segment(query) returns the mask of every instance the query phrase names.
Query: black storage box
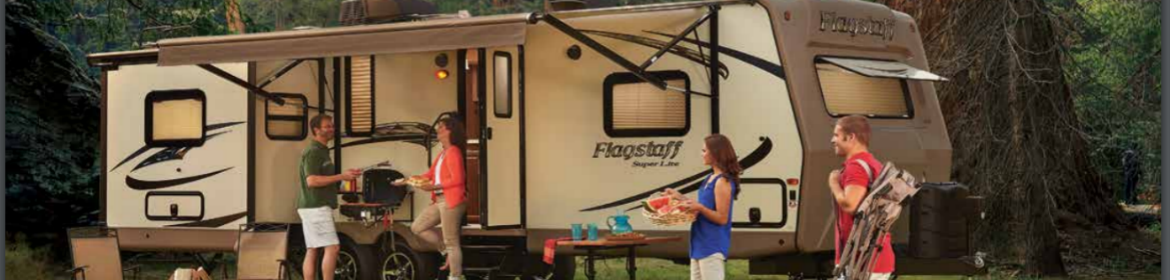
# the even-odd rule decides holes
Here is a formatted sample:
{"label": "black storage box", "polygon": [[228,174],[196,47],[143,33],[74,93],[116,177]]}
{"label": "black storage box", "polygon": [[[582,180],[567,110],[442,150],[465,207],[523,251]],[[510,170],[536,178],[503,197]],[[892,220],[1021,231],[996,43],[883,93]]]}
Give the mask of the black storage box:
{"label": "black storage box", "polygon": [[975,220],[980,218],[978,209],[981,197],[971,197],[968,187],[959,183],[951,182],[935,183],[922,183],[919,190],[912,200],[910,210],[910,234],[909,239],[910,255],[915,258],[931,259],[946,258],[957,258],[971,255],[969,235]]}

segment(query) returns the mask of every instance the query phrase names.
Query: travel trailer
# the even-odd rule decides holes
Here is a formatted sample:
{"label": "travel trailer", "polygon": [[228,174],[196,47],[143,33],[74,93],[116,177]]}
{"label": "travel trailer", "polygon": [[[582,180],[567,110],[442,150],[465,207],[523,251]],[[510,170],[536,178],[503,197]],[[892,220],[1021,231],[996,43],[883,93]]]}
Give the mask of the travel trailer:
{"label": "travel trailer", "polygon": [[[689,226],[656,227],[640,217],[639,201],[670,187],[692,195],[708,172],[701,159],[704,136],[719,132],[731,138],[744,168],[742,191],[735,202],[730,258],[750,260],[750,273],[818,277],[831,273],[833,256],[832,203],[825,183],[828,174],[842,163],[829,144],[835,119],[852,113],[870,116],[873,129],[871,151],[928,182],[950,181],[952,149],[933,83],[946,79],[930,73],[917,26],[911,17],[875,3],[842,0],[714,1],[455,18],[264,33],[162,40],[149,49],[89,55],[90,62],[102,68],[102,218],[108,228],[117,230],[121,251],[232,251],[242,224],[299,224],[295,210],[299,153],[312,141],[307,119],[322,113],[333,115],[337,135],[330,148],[338,169],[369,168],[338,200],[362,203],[389,178],[424,173],[439,151],[432,128],[441,115],[462,116],[469,134],[466,154],[469,206],[463,233],[469,273],[522,276],[546,267],[539,261],[545,240],[569,235],[571,223],[597,223],[604,230],[607,216],[628,212],[634,230],[651,235],[688,237]],[[395,194],[394,202],[366,208],[354,203],[335,212],[343,249],[338,273],[353,279],[432,279],[439,263],[435,249],[421,243],[408,228],[415,215],[431,202],[428,194]],[[898,274],[976,274],[982,265],[969,241],[967,224],[979,216],[960,184],[924,184],[948,192],[930,201],[915,201],[894,230]],[[683,261],[689,245],[678,242],[639,247],[639,256]],[[554,268],[557,277],[572,276],[578,251],[560,247]],[[290,249],[302,242],[293,228]]]}

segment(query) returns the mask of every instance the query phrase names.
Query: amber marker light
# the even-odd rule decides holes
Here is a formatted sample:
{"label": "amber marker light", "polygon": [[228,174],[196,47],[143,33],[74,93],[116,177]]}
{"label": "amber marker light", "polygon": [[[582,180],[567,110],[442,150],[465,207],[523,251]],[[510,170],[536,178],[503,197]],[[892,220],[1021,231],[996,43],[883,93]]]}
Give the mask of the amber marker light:
{"label": "amber marker light", "polygon": [[445,70],[439,70],[435,72],[435,76],[436,78],[441,80],[445,79],[449,76],[449,72]]}

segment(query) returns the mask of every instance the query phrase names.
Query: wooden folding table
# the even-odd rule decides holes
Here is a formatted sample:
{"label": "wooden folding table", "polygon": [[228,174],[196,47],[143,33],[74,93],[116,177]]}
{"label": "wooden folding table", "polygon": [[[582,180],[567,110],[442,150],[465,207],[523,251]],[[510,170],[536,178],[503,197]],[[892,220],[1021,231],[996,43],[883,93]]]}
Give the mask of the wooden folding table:
{"label": "wooden folding table", "polygon": [[636,279],[636,248],[652,244],[680,241],[683,239],[678,236],[670,236],[668,237],[648,237],[637,239],[626,239],[612,240],[602,239],[590,241],[589,240],[571,241],[558,241],[557,246],[573,246],[574,249],[583,250],[586,252],[585,269],[585,275],[587,279],[594,280],[596,276],[594,262],[597,260],[617,258],[621,258],[623,256],[602,256],[598,255],[598,251],[606,250],[627,249],[626,260],[626,268],[630,280]]}

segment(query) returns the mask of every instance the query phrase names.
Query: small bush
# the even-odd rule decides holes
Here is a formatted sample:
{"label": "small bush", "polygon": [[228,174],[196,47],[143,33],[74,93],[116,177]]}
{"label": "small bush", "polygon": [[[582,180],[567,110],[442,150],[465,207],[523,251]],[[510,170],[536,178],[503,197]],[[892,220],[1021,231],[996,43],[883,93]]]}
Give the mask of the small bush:
{"label": "small bush", "polygon": [[51,272],[55,269],[51,262],[47,248],[30,248],[24,234],[18,234],[14,239],[9,239],[6,247],[5,256],[5,263],[6,267],[5,274],[5,279],[40,280],[45,280],[52,279]]}

